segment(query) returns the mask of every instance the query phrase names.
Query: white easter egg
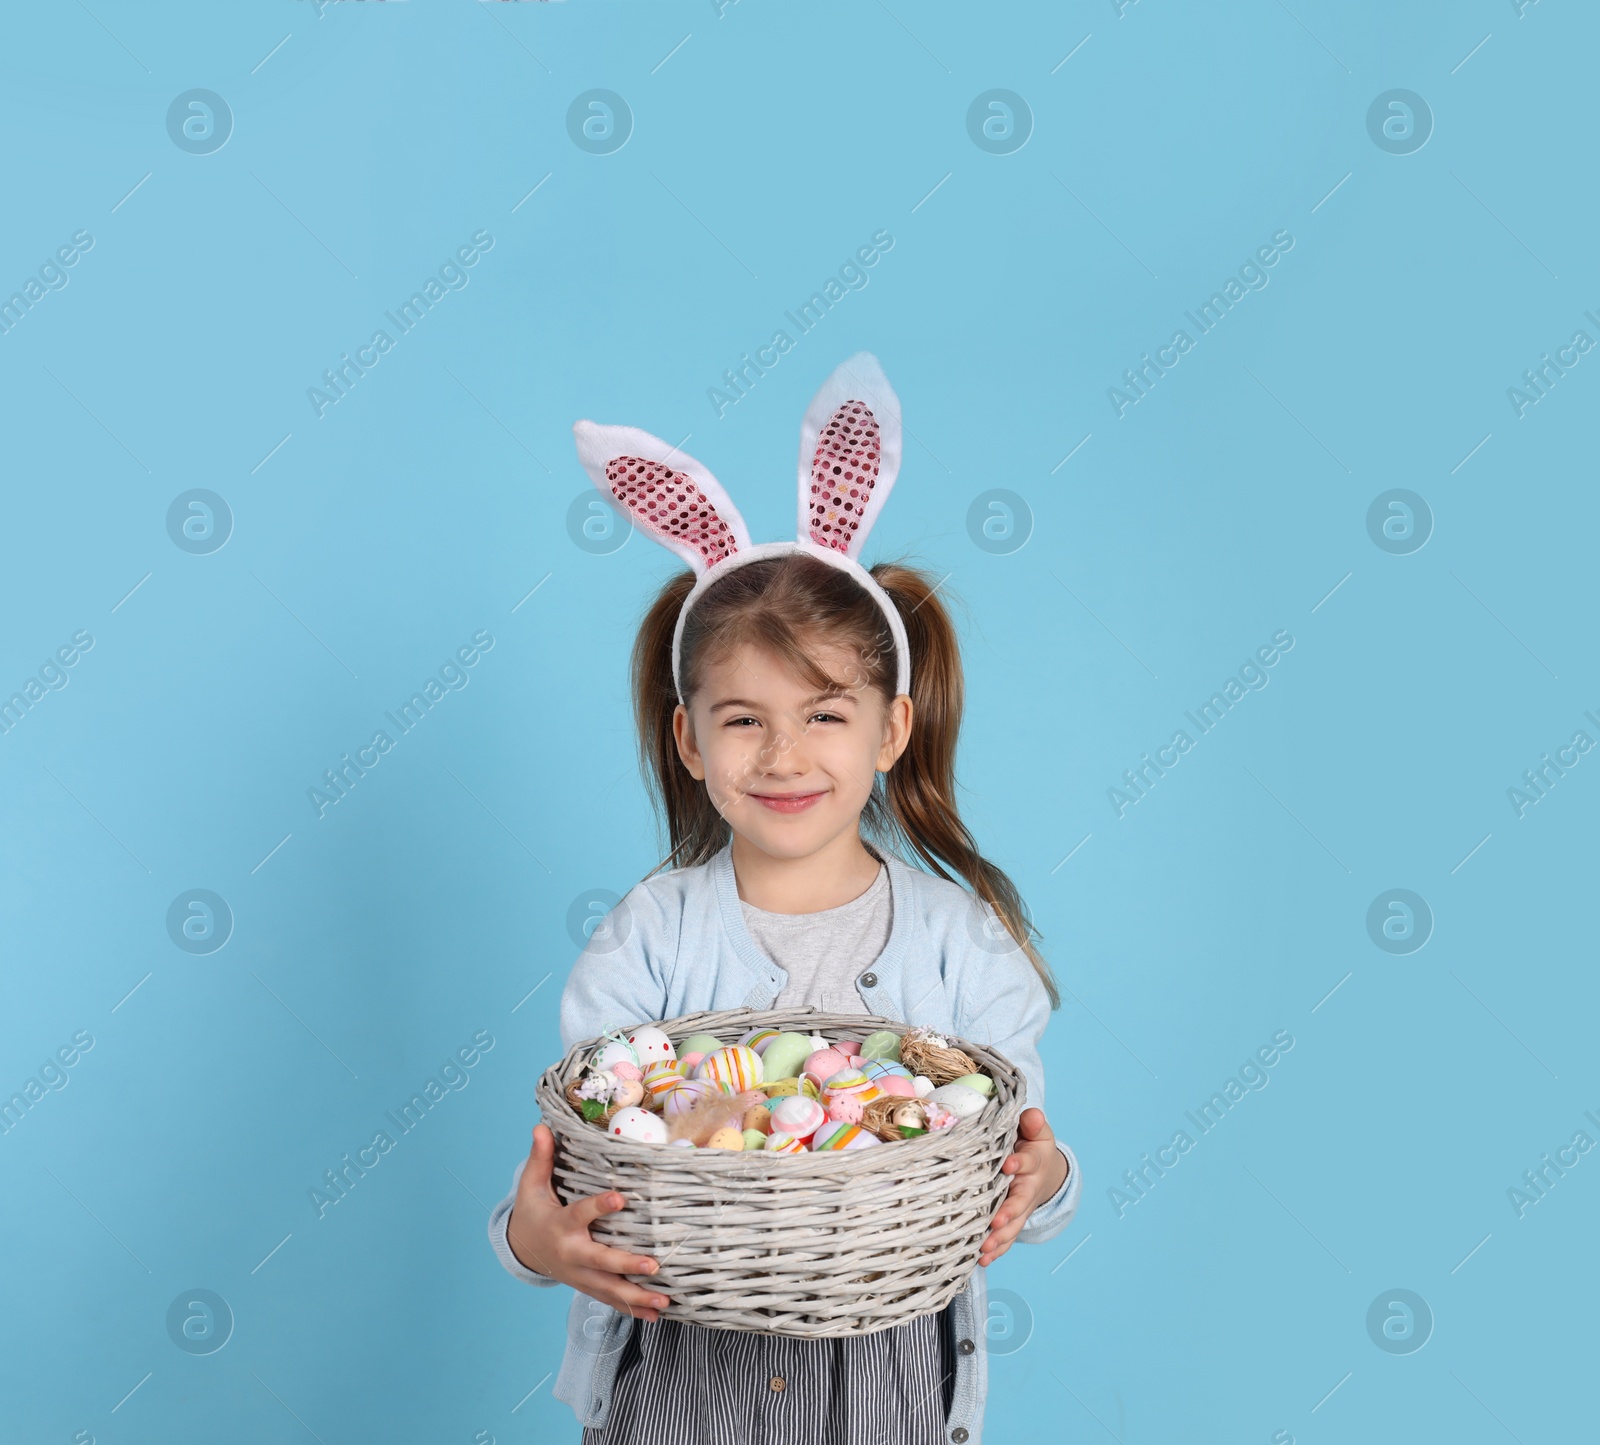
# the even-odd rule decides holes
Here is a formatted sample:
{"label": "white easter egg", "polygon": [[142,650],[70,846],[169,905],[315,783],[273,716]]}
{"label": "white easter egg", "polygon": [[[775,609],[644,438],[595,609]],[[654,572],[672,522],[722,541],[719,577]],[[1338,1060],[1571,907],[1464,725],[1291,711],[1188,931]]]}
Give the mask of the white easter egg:
{"label": "white easter egg", "polygon": [[637,1053],[640,1066],[645,1067],[652,1063],[675,1060],[676,1056],[674,1045],[663,1030],[652,1025],[638,1028],[628,1034],[628,1042]]}
{"label": "white easter egg", "polygon": [[610,1135],[635,1141],[656,1144],[667,1143],[667,1127],[663,1120],[657,1115],[637,1106],[628,1106],[617,1111],[610,1119],[607,1125],[607,1131]]}
{"label": "white easter egg", "polygon": [[626,1062],[638,1065],[640,1060],[633,1046],[624,1040],[609,1040],[590,1059],[590,1068],[598,1070],[606,1070],[618,1062]]}
{"label": "white easter egg", "polygon": [[935,1087],[930,1079],[921,1075],[913,1076],[914,1095],[919,1098],[926,1098],[932,1095]]}
{"label": "white easter egg", "polygon": [[941,1104],[962,1119],[970,1118],[981,1112],[987,1102],[986,1098],[976,1090],[964,1084],[950,1083],[934,1089],[928,1097],[933,1101]]}

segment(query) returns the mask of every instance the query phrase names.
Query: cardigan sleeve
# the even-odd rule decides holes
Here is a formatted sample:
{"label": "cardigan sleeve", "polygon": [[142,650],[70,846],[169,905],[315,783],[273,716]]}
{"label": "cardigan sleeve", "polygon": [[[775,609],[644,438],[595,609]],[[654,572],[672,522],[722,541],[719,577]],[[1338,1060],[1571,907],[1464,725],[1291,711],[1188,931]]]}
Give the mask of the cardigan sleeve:
{"label": "cardigan sleeve", "polygon": [[[649,1022],[663,1017],[672,967],[676,959],[681,911],[672,909],[673,893],[646,883],[637,886],[596,926],[564,985],[560,1006],[561,1046],[564,1052],[583,1039],[599,1036],[609,1029]],[[511,1251],[506,1235],[520,1179],[527,1162],[525,1154],[515,1167],[510,1191],[491,1212],[486,1231],[499,1262],[513,1277],[530,1284],[552,1286],[559,1282],[523,1266]]]}
{"label": "cardigan sleeve", "polygon": [[[973,927],[956,927],[947,943],[947,981],[954,984],[957,1032],[996,1050],[1014,1064],[1026,1082],[1025,1107],[1045,1108],[1045,1080],[1039,1045],[1050,1016],[1049,998],[1042,980],[1025,953],[1014,945],[994,952],[984,940],[1010,940],[994,911],[973,899],[972,908],[985,910]],[[1055,1143],[1067,1162],[1067,1176],[1055,1195],[1037,1206],[1016,1238],[1022,1243],[1044,1243],[1064,1230],[1076,1212],[1081,1196],[1081,1175],[1074,1152],[1058,1137]]]}

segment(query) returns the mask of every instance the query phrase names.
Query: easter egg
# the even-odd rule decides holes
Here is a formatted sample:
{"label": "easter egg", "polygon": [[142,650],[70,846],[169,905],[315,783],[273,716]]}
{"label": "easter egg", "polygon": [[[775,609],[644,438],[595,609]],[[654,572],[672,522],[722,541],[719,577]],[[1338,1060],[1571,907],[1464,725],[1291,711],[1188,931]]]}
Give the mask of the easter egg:
{"label": "easter egg", "polygon": [[984,1095],[964,1084],[950,1083],[934,1089],[929,1096],[930,1100],[943,1106],[963,1119],[970,1118],[982,1111],[987,1101]]}
{"label": "easter egg", "polygon": [[804,1062],[803,1073],[816,1079],[819,1083],[846,1068],[848,1056],[834,1048],[830,1047],[813,1052]]}
{"label": "easter egg", "polygon": [[735,1093],[758,1086],[763,1080],[762,1059],[746,1045],[735,1045],[722,1048],[707,1054],[696,1068],[695,1078],[708,1079],[719,1085],[726,1092]]}
{"label": "easter egg", "polygon": [[646,1099],[653,1107],[659,1107],[667,1095],[677,1088],[685,1081],[685,1077],[676,1061],[661,1061],[647,1066],[642,1079]]}
{"label": "easter egg", "polygon": [[746,1147],[741,1131],[731,1126],[726,1126],[713,1131],[706,1147],[734,1151],[741,1151]]}
{"label": "easter egg", "polygon": [[914,1081],[910,1078],[898,1075],[890,1075],[875,1080],[882,1093],[907,1098],[917,1097]]}
{"label": "easter egg", "polygon": [[686,1072],[686,1076],[692,1076],[693,1071],[706,1056],[700,1052],[686,1052],[679,1055],[678,1062]]}
{"label": "easter egg", "polygon": [[638,1066],[640,1061],[634,1047],[624,1040],[609,1040],[590,1059],[590,1067],[599,1070],[608,1070],[616,1062],[625,1062]]}
{"label": "easter egg", "polygon": [[611,1103],[623,1106],[637,1106],[643,1102],[645,1095],[642,1082],[636,1079],[630,1079],[620,1076],[611,1094]]}
{"label": "easter egg", "polygon": [[993,1096],[994,1086],[993,1081],[989,1076],[981,1074],[968,1074],[950,1082],[971,1088],[985,1097]]}
{"label": "easter egg", "polygon": [[760,1150],[765,1148],[767,1136],[758,1130],[754,1129],[743,1130],[743,1141],[745,1150]]}
{"label": "easter egg", "polygon": [[706,1033],[696,1033],[683,1040],[677,1047],[677,1053],[680,1058],[689,1053],[698,1053],[703,1055],[724,1047],[722,1041],[713,1035]]}
{"label": "easter egg", "polygon": [[881,1095],[882,1091],[876,1082],[868,1077],[861,1069],[847,1068],[825,1079],[822,1090],[822,1101],[825,1106],[833,1100],[844,1097],[853,1097],[863,1104]]}
{"label": "easter egg", "polygon": [[668,1147],[688,1148],[691,1149],[695,1148],[693,1141],[685,1138],[677,1138],[669,1141]]}
{"label": "easter egg", "polygon": [[789,1154],[806,1152],[806,1146],[804,1141],[793,1136],[776,1131],[766,1137],[765,1151],[770,1153]]}
{"label": "easter egg", "polygon": [[882,1081],[885,1077],[898,1076],[910,1080],[912,1076],[909,1069],[900,1064],[869,1058],[860,1066],[863,1073],[882,1087]]}
{"label": "easter egg", "polygon": [[860,1123],[864,1116],[864,1102],[857,1097],[850,1095],[841,1095],[829,1099],[824,1106],[827,1119],[835,1122]]}
{"label": "easter egg", "polygon": [[750,1047],[759,1055],[763,1054],[766,1046],[773,1039],[777,1037],[780,1031],[769,1027],[751,1029],[741,1036],[737,1043]]}
{"label": "easter egg", "polygon": [[640,1066],[625,1060],[621,1060],[611,1063],[609,1070],[616,1078],[639,1080],[643,1078],[643,1072]]}
{"label": "easter egg", "polygon": [[792,1096],[778,1101],[773,1107],[771,1113],[773,1132],[787,1135],[804,1140],[812,1136],[827,1120],[823,1105],[817,1101],[803,1096]]}
{"label": "easter egg", "polygon": [[636,1106],[629,1106],[621,1109],[612,1116],[607,1126],[607,1132],[613,1136],[644,1143],[663,1144],[667,1141],[666,1126],[660,1117]]}
{"label": "easter egg", "polygon": [[775,1098],[799,1095],[820,1100],[821,1092],[820,1084],[809,1075],[797,1077],[788,1077],[776,1079],[763,1083],[759,1088],[770,1098]]}
{"label": "easter egg", "polygon": [[931,1095],[935,1087],[930,1079],[921,1075],[914,1075],[913,1082],[915,1096],[921,1098],[926,1098]]}
{"label": "easter egg", "polygon": [[671,1118],[684,1114],[698,1099],[721,1092],[720,1086],[712,1080],[696,1078],[680,1080],[679,1085],[664,1096],[662,1107],[665,1116]]}
{"label": "easter egg", "polygon": [[676,1050],[665,1032],[659,1028],[652,1025],[636,1029],[627,1035],[628,1041],[638,1056],[638,1061],[641,1067],[657,1062],[675,1060]]}
{"label": "easter egg", "polygon": [[861,1043],[857,1040],[835,1040],[831,1046],[848,1057],[861,1055]]}
{"label": "easter egg", "polygon": [[772,1130],[772,1115],[767,1101],[763,1099],[746,1110],[740,1121],[740,1128],[746,1132],[754,1131],[764,1135]]}
{"label": "easter egg", "polygon": [[882,1060],[898,1063],[900,1058],[900,1036],[893,1031],[883,1030],[871,1034],[862,1040],[857,1053],[869,1060]]}
{"label": "easter egg", "polygon": [[811,1149],[816,1152],[833,1151],[870,1147],[884,1142],[851,1122],[830,1122],[817,1131],[811,1142]]}
{"label": "easter egg", "polygon": [[799,1075],[806,1060],[814,1050],[808,1036],[790,1032],[780,1032],[758,1049],[763,1062],[764,1078],[773,1079],[793,1077]]}

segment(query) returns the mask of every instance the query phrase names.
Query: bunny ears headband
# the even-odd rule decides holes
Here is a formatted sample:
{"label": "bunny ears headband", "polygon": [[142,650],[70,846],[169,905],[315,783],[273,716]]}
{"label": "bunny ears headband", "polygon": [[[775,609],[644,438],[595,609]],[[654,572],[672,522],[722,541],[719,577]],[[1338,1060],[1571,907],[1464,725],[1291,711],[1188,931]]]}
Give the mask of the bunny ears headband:
{"label": "bunny ears headband", "polygon": [[897,694],[910,692],[909,648],[903,622],[895,605],[858,559],[898,473],[902,452],[900,404],[875,357],[863,351],[841,364],[816,393],[802,421],[799,453],[797,540],[751,544],[747,526],[724,488],[704,466],[653,435],[637,429],[578,420],[573,430],[580,460],[597,489],[640,530],[684,560],[698,575],[679,612],[672,642],[672,672],[680,703],[684,700],[680,668],[682,636],[688,612],[714,581],[739,565],[793,552],[814,556],[851,574],[883,611],[897,652]]}

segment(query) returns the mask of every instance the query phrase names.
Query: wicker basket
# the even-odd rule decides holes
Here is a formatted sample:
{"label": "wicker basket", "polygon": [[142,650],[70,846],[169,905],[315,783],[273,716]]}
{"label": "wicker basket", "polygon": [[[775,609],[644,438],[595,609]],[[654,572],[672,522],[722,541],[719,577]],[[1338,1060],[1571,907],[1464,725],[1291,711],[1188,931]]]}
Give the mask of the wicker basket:
{"label": "wicker basket", "polygon": [[[688,1150],[617,1139],[580,1118],[562,1092],[601,1040],[582,1042],[542,1075],[535,1098],[556,1140],[552,1183],[564,1203],[616,1189],[628,1204],[592,1224],[595,1239],[657,1259],[659,1273],[626,1277],[666,1295],[672,1302],[661,1316],[701,1326],[810,1338],[871,1333],[941,1309],[963,1289],[1010,1181],[1000,1168],[1011,1150],[1024,1103],[1025,1081],[1007,1060],[983,1046],[957,1041],[994,1080],[994,1095],[981,1113],[944,1130],[870,1149],[785,1155],[705,1149]],[[705,1031],[731,1043],[749,1029],[767,1027],[841,1039],[884,1029],[905,1033],[907,1025],[872,1016],[822,1013],[809,1009],[701,1012],[659,1024],[674,1042]]]}

